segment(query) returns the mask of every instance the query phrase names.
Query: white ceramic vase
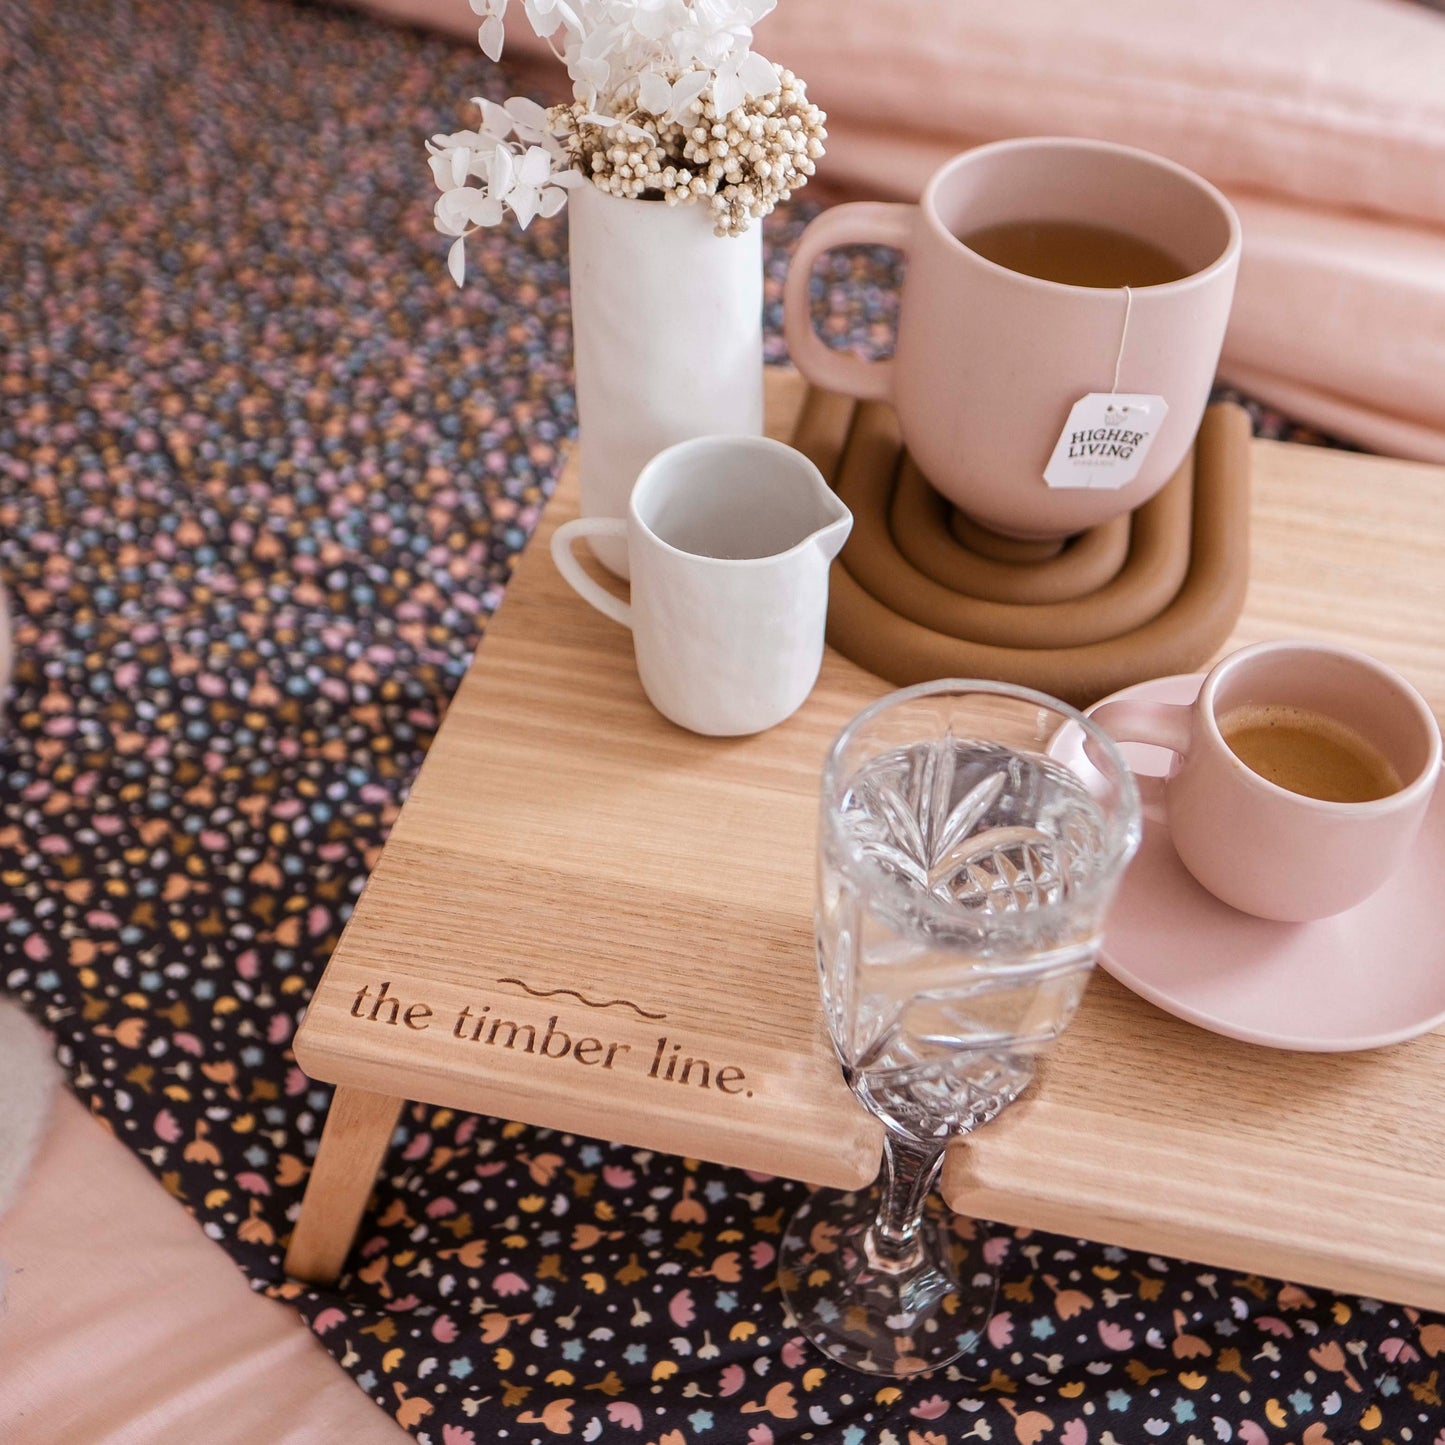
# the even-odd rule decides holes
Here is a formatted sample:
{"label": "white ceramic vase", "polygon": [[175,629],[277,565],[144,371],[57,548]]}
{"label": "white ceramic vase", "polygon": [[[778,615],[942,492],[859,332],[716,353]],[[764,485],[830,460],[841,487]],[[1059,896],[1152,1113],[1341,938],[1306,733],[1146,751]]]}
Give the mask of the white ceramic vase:
{"label": "white ceramic vase", "polygon": [[[583,517],[625,517],[631,490],[646,463],[666,447],[704,434],[762,435],[763,422],[761,225],[755,223],[740,237],[717,237],[707,205],[615,198],[590,185],[573,189],[567,201]],[[620,577],[629,575],[625,542],[609,538],[588,541],[605,566]]]}

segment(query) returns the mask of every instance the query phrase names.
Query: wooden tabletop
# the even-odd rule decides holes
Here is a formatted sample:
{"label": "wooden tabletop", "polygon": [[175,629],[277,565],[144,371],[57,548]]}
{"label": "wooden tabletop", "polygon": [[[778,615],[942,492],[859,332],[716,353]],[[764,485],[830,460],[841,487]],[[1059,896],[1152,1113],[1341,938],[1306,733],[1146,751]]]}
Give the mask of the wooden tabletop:
{"label": "wooden tabletop", "polygon": [[[842,1187],[868,1182],[877,1168],[881,1130],[845,1090],[819,1015],[811,924],[818,772],[836,730],[888,685],[830,653],[813,696],[788,723],[752,739],[704,740],[664,722],[640,693],[627,633],[576,598],[551,567],[548,537],[577,510],[576,466],[569,466],[515,573],[295,1040],[301,1066],[317,1079]],[[1294,1055],[1235,1043],[1168,1017],[1098,973],[1078,1017],[1026,1097],[950,1156],[944,1191],[955,1207],[984,1216],[1438,1308],[1445,1307],[1445,1033],[1364,1055]],[[1438,711],[1445,709],[1445,469],[1256,441],[1253,582],[1233,644],[1282,636],[1322,636],[1357,644],[1404,672]],[[803,392],[794,376],[769,375],[770,431],[787,437]]]}

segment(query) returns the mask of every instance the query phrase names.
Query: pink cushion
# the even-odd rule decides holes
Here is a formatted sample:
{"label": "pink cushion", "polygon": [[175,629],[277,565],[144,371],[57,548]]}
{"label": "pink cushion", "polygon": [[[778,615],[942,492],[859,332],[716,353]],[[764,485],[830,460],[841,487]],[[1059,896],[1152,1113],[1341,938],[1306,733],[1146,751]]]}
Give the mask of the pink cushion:
{"label": "pink cushion", "polygon": [[868,0],[868,4],[839,4],[834,0],[784,0],[759,28],[758,48],[800,71],[820,105],[851,125],[924,136],[992,138],[1024,134],[1069,134],[1116,140],[1164,153],[1228,188],[1278,193],[1333,208],[1363,207],[1394,216],[1445,224],[1445,21],[1427,9],[1393,0],[1216,0],[1206,4],[1144,0],[1096,0],[1083,6],[1031,0],[988,5],[915,0]]}
{"label": "pink cushion", "polygon": [[1445,232],[1365,216],[1325,212],[1271,197],[1234,194],[1246,239],[1234,311],[1220,370],[1226,379],[1300,419],[1389,454],[1445,463]]}
{"label": "pink cushion", "polygon": [[210,1445],[405,1445],[408,1435],[360,1392],[289,1309],[251,1291],[239,1270],[131,1155],[67,1093],[57,1098],[52,1124],[20,1197],[0,1222],[0,1435],[7,1445],[156,1445],[200,1441]]}

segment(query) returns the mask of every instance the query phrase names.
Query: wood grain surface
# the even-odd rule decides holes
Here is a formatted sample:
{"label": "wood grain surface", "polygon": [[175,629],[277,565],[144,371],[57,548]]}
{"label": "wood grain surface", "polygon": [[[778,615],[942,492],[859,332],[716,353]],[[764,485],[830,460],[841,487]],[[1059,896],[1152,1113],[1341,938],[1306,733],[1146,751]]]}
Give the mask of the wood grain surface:
{"label": "wood grain surface", "polygon": [[402,1099],[341,1086],[336,1092],[326,1116],[320,1150],[308,1179],[303,1210],[288,1241],[285,1270],[290,1276],[317,1283],[331,1283],[338,1275],[351,1248],[377,1172],[383,1160],[398,1119]]}
{"label": "wood grain surface", "polygon": [[[557,577],[547,550],[552,530],[577,511],[575,466],[566,469],[318,990],[295,1043],[301,1067],[318,1079],[843,1187],[870,1180],[878,1162],[880,1129],[844,1089],[819,1015],[811,924],[817,777],[835,731],[887,685],[829,652],[815,693],[788,723],[755,738],[712,741],[680,731],[651,710],[635,677],[628,634],[590,608]],[[1445,1308],[1445,1033],[1372,1054],[1292,1055],[1234,1043],[1167,1017],[1099,973],[1076,1020],[1027,1098],[951,1155],[945,1195],[970,1213]],[[1232,644],[1281,636],[1326,636],[1360,645],[1404,672],[1440,711],[1445,705],[1445,469],[1255,441],[1254,567],[1246,610]],[[788,437],[803,391],[794,376],[770,374],[770,431]]]}

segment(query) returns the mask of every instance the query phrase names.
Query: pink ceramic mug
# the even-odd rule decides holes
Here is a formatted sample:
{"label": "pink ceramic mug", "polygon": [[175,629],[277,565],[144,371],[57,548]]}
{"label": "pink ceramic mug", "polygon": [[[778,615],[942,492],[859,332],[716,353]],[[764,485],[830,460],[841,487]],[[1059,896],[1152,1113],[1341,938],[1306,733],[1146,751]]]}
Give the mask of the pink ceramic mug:
{"label": "pink ceramic mug", "polygon": [[[1125,700],[1102,704],[1088,714],[1115,741],[1150,743],[1178,754],[1174,770],[1166,780],[1139,778],[1148,816],[1163,813],[1180,860],[1205,888],[1236,909],[1268,919],[1302,922],[1346,911],[1377,891],[1400,864],[1418,834],[1441,769],[1441,734],[1428,704],[1403,678],[1368,656],[1335,644],[1299,641],[1256,644],[1229,655],[1207,675],[1192,706]],[[1401,785],[1386,796],[1363,802],[1326,801],[1277,786],[1241,761],[1226,742],[1219,723],[1237,709],[1273,705],[1301,709],[1344,726],[1387,762]]]}
{"label": "pink ceramic mug", "polygon": [[[1135,508],[1159,490],[1180,465],[1198,429],[1209,395],[1230,311],[1240,248],[1239,220],[1217,189],[1173,162],[1131,147],[1080,139],[1027,138],[980,146],[948,161],[929,181],[919,205],[860,202],[826,210],[805,230],[787,276],[784,298],[785,335],[796,367],[817,386],[895,405],[906,445],[933,486],[979,523],[1018,537],[1061,538]],[[1178,281],[1123,290],[1063,284],[1008,269],[973,252],[957,238],[997,224],[1055,220],[1111,228],[1159,247],[1189,272]],[[828,249],[849,244],[882,244],[903,250],[906,258],[895,359],[873,363],[827,348],[811,329],[808,280],[814,260]],[[1116,489],[1056,490],[1043,475],[1076,402],[1089,393],[1108,392],[1161,395],[1168,409],[1135,479]]]}

